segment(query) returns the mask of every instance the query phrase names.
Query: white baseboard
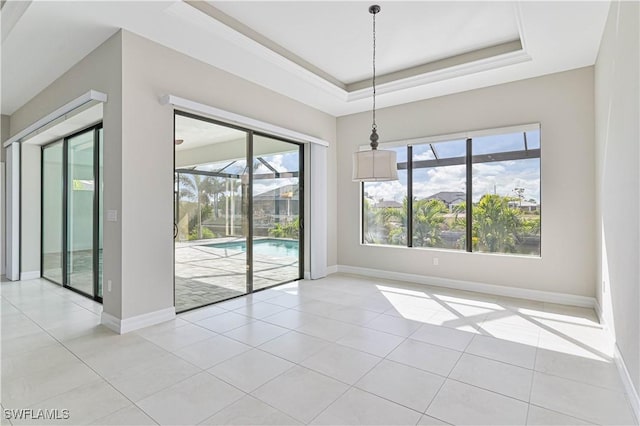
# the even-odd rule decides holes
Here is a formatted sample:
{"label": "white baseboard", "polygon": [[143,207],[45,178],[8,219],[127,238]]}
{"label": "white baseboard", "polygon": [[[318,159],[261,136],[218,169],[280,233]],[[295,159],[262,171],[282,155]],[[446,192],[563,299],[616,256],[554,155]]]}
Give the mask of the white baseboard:
{"label": "white baseboard", "polygon": [[35,271],[21,271],[20,274],[20,280],[23,281],[35,279],[39,279],[41,277],[41,273],[39,269]]}
{"label": "white baseboard", "polygon": [[176,316],[175,307],[172,307],[124,319],[120,319],[103,311],[101,318],[101,323],[118,334],[123,334],[174,319]]}
{"label": "white baseboard", "polygon": [[456,280],[438,277],[418,275],[343,265],[339,265],[337,269],[340,272],[366,276],[370,277],[402,281],[435,286],[455,289],[508,297],[519,298],[543,302],[591,308],[595,307],[596,303],[596,298],[560,293],[548,292],[544,291],[502,286],[477,282]]}
{"label": "white baseboard", "polygon": [[636,417],[636,422],[640,421],[640,397],[633,383],[632,379],[626,366],[626,364],[617,344],[614,344],[614,357],[617,368],[621,378],[632,409]]}
{"label": "white baseboard", "polygon": [[636,422],[640,422],[640,396],[634,385],[623,357],[617,344],[612,329],[609,327],[604,315],[601,305],[596,301],[595,308],[594,308],[603,328],[611,340],[611,343],[614,349],[614,360],[619,374],[629,400],[631,406],[636,418]]}
{"label": "white baseboard", "polygon": [[339,266],[337,265],[327,266],[327,273],[328,275],[333,274],[338,272],[339,268]]}

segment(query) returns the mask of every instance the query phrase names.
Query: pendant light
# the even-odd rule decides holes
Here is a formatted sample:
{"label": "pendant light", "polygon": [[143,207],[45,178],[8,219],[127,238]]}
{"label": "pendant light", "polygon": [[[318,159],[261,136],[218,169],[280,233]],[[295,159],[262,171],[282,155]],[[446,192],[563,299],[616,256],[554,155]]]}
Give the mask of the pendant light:
{"label": "pendant light", "polygon": [[375,119],[376,97],[375,73],[376,45],[376,30],[375,21],[376,15],[381,10],[379,5],[373,5],[369,7],[369,11],[373,16],[373,94],[372,129],[370,137],[370,142],[371,150],[361,151],[353,153],[353,181],[362,182],[369,182],[397,180],[397,169],[396,152],[385,150],[378,150],[378,138],[377,127]]}

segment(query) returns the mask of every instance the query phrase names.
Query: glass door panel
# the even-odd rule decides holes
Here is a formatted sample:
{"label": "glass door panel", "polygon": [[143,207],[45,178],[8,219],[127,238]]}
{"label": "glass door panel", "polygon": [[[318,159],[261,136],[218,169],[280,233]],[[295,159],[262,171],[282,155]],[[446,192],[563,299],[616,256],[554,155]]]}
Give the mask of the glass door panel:
{"label": "glass door panel", "polygon": [[103,130],[101,127],[98,131],[98,139],[97,141],[99,153],[98,172],[98,213],[97,217],[99,220],[97,221],[98,229],[98,241],[97,245],[98,251],[98,259],[97,266],[98,264],[97,283],[97,296],[102,299],[103,295],[103,220],[104,216],[103,201],[104,186],[103,171],[104,167],[103,154]]}
{"label": "glass door panel", "polygon": [[43,158],[42,164],[42,276],[61,285],[63,284],[63,142],[61,141],[44,147],[42,153]]}
{"label": "glass door panel", "polygon": [[247,256],[248,216],[248,196],[249,172],[246,162],[248,133],[190,116],[175,114],[175,181],[174,185],[175,213],[174,231],[175,237],[175,309],[180,312],[217,302],[247,293],[248,260]]}
{"label": "glass door panel", "polygon": [[254,134],[253,141],[253,284],[253,291],[302,278],[301,256],[302,236],[300,220],[302,216],[303,196],[301,174],[302,147],[297,144]]}
{"label": "glass door panel", "polygon": [[68,139],[67,144],[67,231],[67,286],[93,297],[94,293],[94,198],[95,189],[94,167],[94,129]]}

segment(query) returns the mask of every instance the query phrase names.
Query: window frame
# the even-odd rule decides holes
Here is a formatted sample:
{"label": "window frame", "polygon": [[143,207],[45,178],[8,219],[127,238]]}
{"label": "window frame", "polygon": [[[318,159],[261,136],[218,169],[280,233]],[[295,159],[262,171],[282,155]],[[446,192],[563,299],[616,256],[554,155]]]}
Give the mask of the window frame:
{"label": "window frame", "polygon": [[[539,122],[519,125],[486,129],[392,141],[379,144],[379,149],[385,149],[405,147],[407,151],[407,161],[398,164],[398,170],[407,170],[407,181],[406,190],[407,202],[406,245],[366,243],[365,190],[365,182],[360,182],[360,245],[399,248],[414,248],[413,241],[413,173],[415,169],[464,164],[466,177],[465,194],[465,248],[458,250],[441,247],[414,246],[424,250],[442,250],[456,252],[514,256],[520,256],[530,258],[542,258],[542,166],[542,157],[541,126]],[[539,186],[540,246],[538,254],[526,254],[502,252],[494,252],[473,250],[473,164],[514,160],[538,159],[540,182]],[[473,139],[481,137],[506,135],[507,134],[524,133],[524,149],[517,151],[501,151],[492,153],[473,155]],[[417,145],[429,145],[433,148],[432,144],[451,142],[465,140],[466,144],[464,156],[441,159],[429,160],[420,160],[421,166],[416,168],[413,159],[413,147]],[[529,148],[527,142],[527,132],[539,132],[539,148]],[[369,145],[360,145],[359,150],[369,149]],[[425,164],[436,162],[433,166]],[[440,161],[445,164],[436,164]]]}

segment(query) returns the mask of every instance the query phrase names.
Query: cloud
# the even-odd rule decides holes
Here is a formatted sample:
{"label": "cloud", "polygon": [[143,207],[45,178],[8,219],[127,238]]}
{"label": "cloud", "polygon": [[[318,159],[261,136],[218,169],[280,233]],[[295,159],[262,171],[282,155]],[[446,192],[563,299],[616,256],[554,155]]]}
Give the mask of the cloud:
{"label": "cloud", "polygon": [[[516,196],[514,188],[524,188],[524,199],[531,199],[540,200],[540,178],[539,159],[529,159],[525,160],[473,164],[473,201],[478,201],[482,195],[495,193],[504,196]],[[443,191],[466,191],[466,169],[464,165],[414,170],[413,182],[413,195],[419,199],[424,198]],[[406,183],[406,172],[400,171],[399,175],[400,181],[369,183],[365,184],[365,192],[372,198],[376,200],[387,200],[402,201],[407,194]]]}

